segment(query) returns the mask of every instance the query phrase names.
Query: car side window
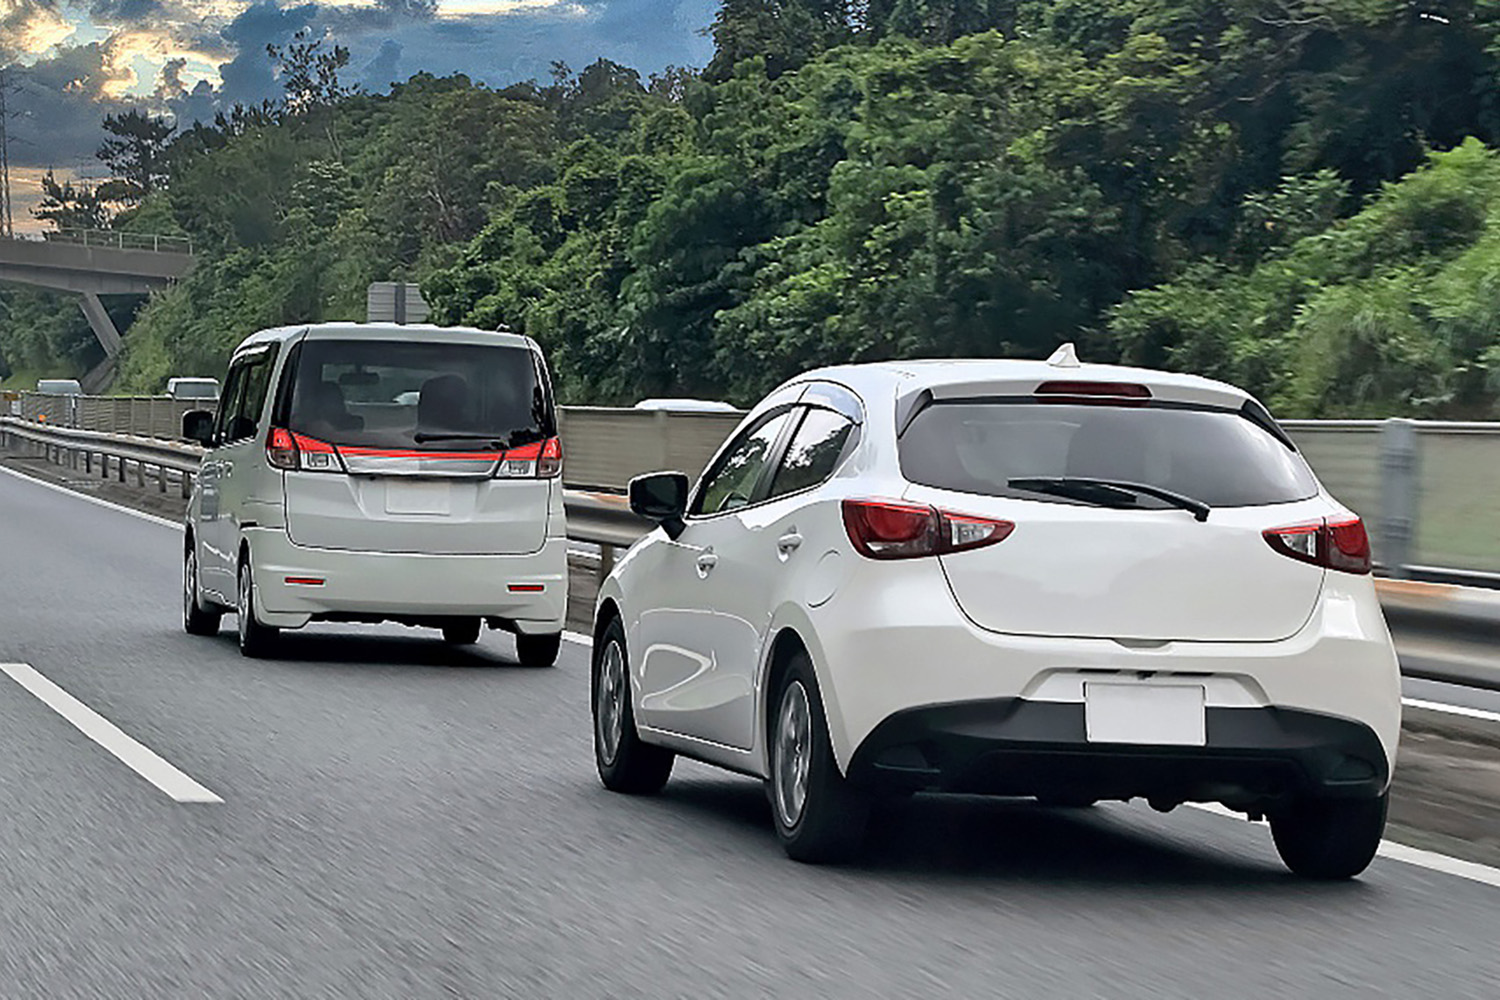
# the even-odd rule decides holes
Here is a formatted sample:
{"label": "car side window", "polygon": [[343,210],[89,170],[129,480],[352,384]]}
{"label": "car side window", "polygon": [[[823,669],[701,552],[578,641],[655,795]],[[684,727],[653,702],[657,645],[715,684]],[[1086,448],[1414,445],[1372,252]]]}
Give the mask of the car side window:
{"label": "car side window", "polygon": [[267,354],[250,363],[246,370],[245,387],[232,430],[234,439],[243,439],[255,436],[260,417],[263,412],[270,383],[273,355]]}
{"label": "car side window", "polygon": [[840,413],[820,408],[809,408],[796,430],[776,471],[769,496],[776,497],[817,486],[832,474],[850,438],[854,425]]}
{"label": "car side window", "polygon": [[754,499],[754,492],[774,448],[792,413],[788,411],[767,417],[743,433],[721,456],[704,480],[690,514],[709,515],[734,509],[749,504]]}
{"label": "car side window", "polygon": [[214,428],[213,440],[215,444],[222,444],[230,439],[229,430],[231,424],[237,415],[244,387],[246,364],[236,363],[231,366],[226,378],[224,389],[220,400]]}

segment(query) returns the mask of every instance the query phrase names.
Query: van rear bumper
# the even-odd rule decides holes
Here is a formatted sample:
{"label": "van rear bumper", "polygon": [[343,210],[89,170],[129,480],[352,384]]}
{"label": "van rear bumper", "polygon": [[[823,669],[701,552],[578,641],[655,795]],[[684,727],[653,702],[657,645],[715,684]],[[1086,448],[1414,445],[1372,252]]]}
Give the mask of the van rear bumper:
{"label": "van rear bumper", "polygon": [[314,620],[325,618],[384,618],[397,621],[472,616],[497,618],[524,633],[559,632],[563,627],[567,604],[567,538],[548,538],[539,552],[521,555],[445,555],[361,552],[311,548],[293,544],[283,529],[263,528],[244,532],[250,546],[258,616],[264,624],[284,628],[299,628]]}

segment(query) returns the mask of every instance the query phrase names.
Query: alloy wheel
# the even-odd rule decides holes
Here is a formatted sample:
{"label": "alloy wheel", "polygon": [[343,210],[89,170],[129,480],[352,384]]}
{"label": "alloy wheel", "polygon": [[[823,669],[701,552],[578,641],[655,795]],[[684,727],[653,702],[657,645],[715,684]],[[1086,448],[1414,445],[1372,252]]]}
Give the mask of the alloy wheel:
{"label": "alloy wheel", "polygon": [[806,690],[800,681],[792,681],[783,695],[777,720],[774,754],[773,779],[775,804],[783,825],[790,830],[800,822],[806,805],[812,750],[812,734],[811,713]]}
{"label": "alloy wheel", "polygon": [[601,756],[606,764],[612,764],[617,757],[622,739],[627,688],[623,652],[618,642],[611,641],[606,647],[601,658],[595,698],[597,702],[596,725]]}

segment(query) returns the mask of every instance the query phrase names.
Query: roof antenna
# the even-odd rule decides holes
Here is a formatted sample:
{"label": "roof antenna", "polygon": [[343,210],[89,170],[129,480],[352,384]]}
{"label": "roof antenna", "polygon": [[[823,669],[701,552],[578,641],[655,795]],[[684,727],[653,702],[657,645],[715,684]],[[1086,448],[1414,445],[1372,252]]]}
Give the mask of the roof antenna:
{"label": "roof antenna", "polygon": [[1048,358],[1047,364],[1054,367],[1065,368],[1077,368],[1081,366],[1073,343],[1069,342],[1062,345]]}

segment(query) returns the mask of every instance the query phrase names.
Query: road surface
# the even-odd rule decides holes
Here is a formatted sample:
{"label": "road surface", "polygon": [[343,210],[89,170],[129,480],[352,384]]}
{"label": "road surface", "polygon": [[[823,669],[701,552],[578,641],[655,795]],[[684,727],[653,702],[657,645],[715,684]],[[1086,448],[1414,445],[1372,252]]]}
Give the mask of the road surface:
{"label": "road surface", "polygon": [[[661,797],[637,801],[603,792],[592,771],[587,704],[587,647],[570,641],[554,670],[517,667],[508,638],[491,633],[474,652],[450,651],[424,631],[319,627],[289,638],[282,660],[242,660],[227,628],[217,640],[186,637],[178,622],[181,535],[175,529],[0,473],[0,664],[0,853],[0,994],[8,998],[323,997],[788,997],[1243,998],[1494,997],[1500,977],[1500,888],[1383,857],[1354,884],[1308,885],[1283,872],[1263,827],[1188,808],[1163,816],[1133,805],[1070,812],[1008,802],[918,799],[883,816],[866,861],[853,869],[814,869],[783,859],[756,782],[685,764]],[[178,790],[197,786],[222,802],[181,802],[141,773]]]}

